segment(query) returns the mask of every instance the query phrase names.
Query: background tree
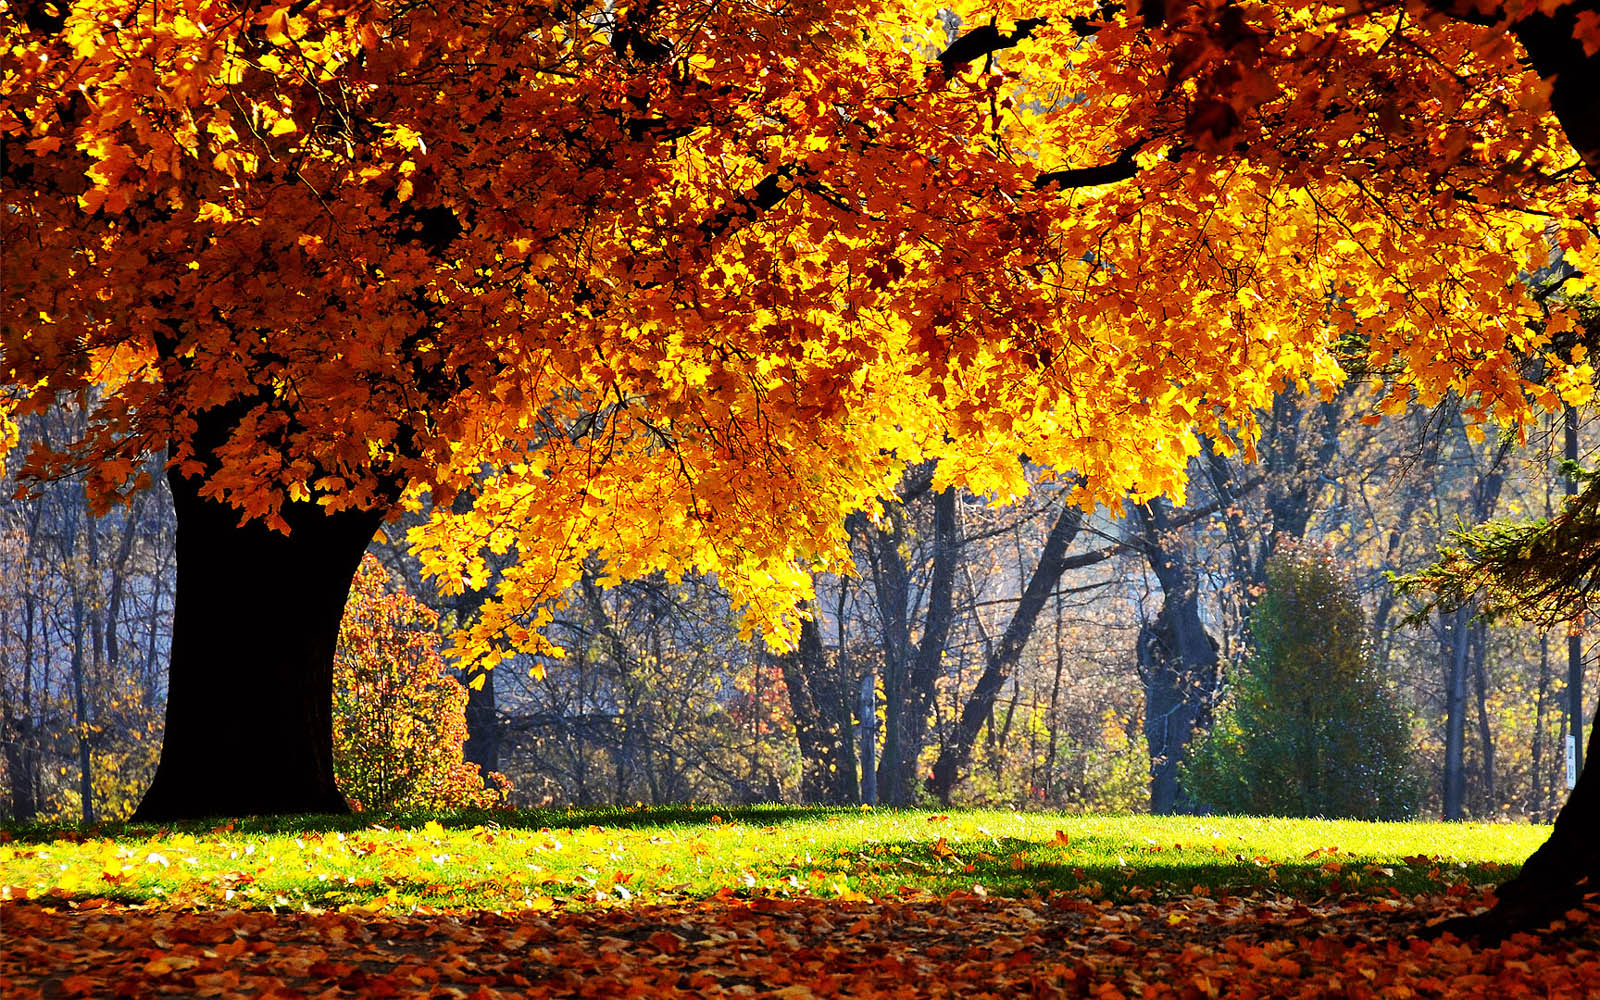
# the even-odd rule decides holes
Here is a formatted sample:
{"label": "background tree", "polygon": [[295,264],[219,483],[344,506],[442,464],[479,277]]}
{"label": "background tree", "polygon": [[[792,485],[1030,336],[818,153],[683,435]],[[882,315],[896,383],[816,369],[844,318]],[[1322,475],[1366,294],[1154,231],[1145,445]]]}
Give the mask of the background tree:
{"label": "background tree", "polygon": [[1250,617],[1255,649],[1231,683],[1225,706],[1204,741],[1190,754],[1182,784],[1200,802],[1220,812],[1388,820],[1414,816],[1421,798],[1412,766],[1410,733],[1395,699],[1370,664],[1365,618],[1348,581],[1341,578],[1328,553],[1286,545],[1265,566],[1266,590]]}
{"label": "background tree", "polygon": [[439,615],[392,584],[389,574],[375,558],[368,556],[356,574],[341,626],[334,675],[334,766],[341,790],[359,809],[391,811],[493,806],[502,803],[509,785],[500,774],[484,774],[476,763],[465,761],[467,691],[440,653]]}
{"label": "background tree", "polygon": [[[42,483],[29,501],[0,506],[0,753],[0,769],[8,793],[1,807],[13,819],[121,819],[131,812],[148,783],[160,747],[174,543],[170,503],[161,489],[143,493],[105,517],[92,516],[80,479]],[[81,408],[65,407],[23,421],[17,431],[23,443],[63,439],[80,432],[87,416]],[[14,475],[0,480],[7,495],[17,487]]]}

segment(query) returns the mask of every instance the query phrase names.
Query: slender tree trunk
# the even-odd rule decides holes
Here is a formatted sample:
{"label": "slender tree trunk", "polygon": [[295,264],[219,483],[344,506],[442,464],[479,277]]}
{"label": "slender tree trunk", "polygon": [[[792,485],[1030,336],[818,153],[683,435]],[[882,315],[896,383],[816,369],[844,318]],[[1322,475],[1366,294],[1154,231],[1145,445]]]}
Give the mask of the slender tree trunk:
{"label": "slender tree trunk", "polygon": [[86,625],[86,614],[82,595],[74,581],[72,605],[73,622],[71,668],[71,678],[74,703],[74,716],[77,739],[81,817],[84,823],[91,824],[96,821],[93,797],[92,776],[92,755],[89,737],[90,725],[84,661],[84,633]]}
{"label": "slender tree trunk", "polygon": [[1529,814],[1536,821],[1542,821],[1547,813],[1547,792],[1543,778],[1543,752],[1550,674],[1549,638],[1547,632],[1540,635],[1540,663],[1536,701],[1536,712],[1531,757],[1530,796],[1528,807]]}
{"label": "slender tree trunk", "polygon": [[843,772],[839,777],[844,801],[853,803],[861,801],[861,791],[858,776],[856,743],[853,737],[853,719],[852,704],[855,687],[845,630],[845,618],[847,594],[846,583],[841,579],[836,614],[838,633],[835,688],[839,694],[836,707],[839,731],[842,735],[841,755]]}
{"label": "slender tree trunk", "polygon": [[1059,700],[1064,667],[1062,594],[1057,587],[1054,602],[1054,666],[1048,712],[1048,741],[1042,786],[1045,803],[1054,803],[1054,779],[1060,736]]}
{"label": "slender tree trunk", "polygon": [[959,774],[969,764],[973,747],[985,720],[990,718],[998,695],[1005,683],[1013,674],[1039,614],[1066,568],[1065,553],[1082,526],[1082,511],[1075,507],[1064,506],[1045,541],[1036,566],[1025,587],[1009,625],[985,664],[985,668],[961,712],[954,734],[942,749],[927,784],[928,790],[943,803],[948,804]]}
{"label": "slender tree trunk", "polygon": [[32,571],[36,555],[44,504],[35,504],[28,528],[26,551],[22,562],[26,576],[22,602],[23,610],[22,676],[20,687],[20,712],[9,723],[4,734],[7,768],[11,787],[11,818],[21,822],[33,821],[38,811],[39,770],[38,727],[33,714],[34,660],[39,612],[37,586],[38,578]]}
{"label": "slender tree trunk", "polygon": [[872,576],[881,633],[882,669],[884,708],[882,744],[876,778],[878,794],[889,805],[906,805],[909,800],[903,757],[906,729],[908,666],[910,655],[909,606],[910,597],[908,571],[900,548],[904,540],[903,511],[892,507],[885,515],[890,525],[886,530],[867,525],[863,529]]}
{"label": "slender tree trunk", "polygon": [[864,805],[878,805],[877,773],[875,764],[877,724],[874,675],[869,671],[862,678],[859,700],[858,717],[860,721],[861,800]]}
{"label": "slender tree trunk", "polygon": [[933,712],[938,678],[942,671],[943,659],[954,617],[953,585],[961,543],[957,515],[957,492],[947,488],[934,496],[933,564],[921,635],[910,661],[905,695],[904,736],[902,746],[902,781],[909,797],[917,778],[917,766],[926,743],[928,721]]}
{"label": "slender tree trunk", "polygon": [[1461,607],[1452,613],[1447,632],[1445,651],[1446,683],[1445,758],[1443,774],[1443,818],[1448,821],[1459,821],[1464,817],[1465,789],[1464,748],[1467,683],[1467,647],[1468,643],[1467,610]]}
{"label": "slender tree trunk", "polygon": [[1482,777],[1479,816],[1493,815],[1496,810],[1496,758],[1487,707],[1487,687],[1486,662],[1487,631],[1484,622],[1478,621],[1471,625],[1470,643],[1472,675],[1476,705],[1480,745],[1480,764]]}
{"label": "slender tree trunk", "polygon": [[283,514],[292,531],[286,536],[254,521],[241,525],[239,510],[200,495],[201,479],[186,479],[174,471],[168,474],[177,516],[177,573],[165,739],[154,781],[133,819],[161,821],[222,815],[345,812],[348,808],[335,783],[332,758],[333,659],[340,622],[356,568],[383,515],[378,511],[328,512],[310,503],[286,504]]}
{"label": "slender tree trunk", "polygon": [[[1568,732],[1577,769],[1581,774],[1584,759],[1581,721],[1584,717],[1583,702],[1583,659],[1580,633],[1574,628],[1568,636],[1567,708],[1569,725]],[[1564,455],[1567,461],[1576,462],[1578,457],[1578,424],[1576,408],[1568,406],[1564,414]],[[1577,493],[1576,478],[1568,477],[1565,492],[1570,497]]]}

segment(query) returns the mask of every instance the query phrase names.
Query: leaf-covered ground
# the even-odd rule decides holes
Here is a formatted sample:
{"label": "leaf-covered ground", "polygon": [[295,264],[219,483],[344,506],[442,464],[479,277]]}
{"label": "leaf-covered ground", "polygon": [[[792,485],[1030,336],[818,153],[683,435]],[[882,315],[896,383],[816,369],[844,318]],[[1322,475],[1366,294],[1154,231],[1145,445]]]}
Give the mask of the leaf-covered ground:
{"label": "leaf-covered ground", "polygon": [[1573,911],[1563,934],[1485,948],[1413,936],[1429,922],[1485,906],[1492,889],[1547,832],[1542,828],[1490,825],[1385,825],[1276,820],[1069,817],[988,812],[699,811],[502,815],[492,827],[477,816],[368,827],[349,819],[172,831],[117,829],[108,838],[14,829],[0,848],[4,996],[854,996],[1333,997],[1600,996],[1600,936],[1587,913]]}

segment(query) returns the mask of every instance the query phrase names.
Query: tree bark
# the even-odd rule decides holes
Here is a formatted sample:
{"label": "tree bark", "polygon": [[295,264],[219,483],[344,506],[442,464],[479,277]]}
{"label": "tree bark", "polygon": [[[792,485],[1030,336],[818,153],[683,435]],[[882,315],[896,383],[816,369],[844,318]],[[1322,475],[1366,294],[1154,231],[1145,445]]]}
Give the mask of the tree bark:
{"label": "tree bark", "polygon": [[340,621],[357,564],[383,518],[383,511],[329,512],[311,503],[286,503],[282,514],[292,530],[286,537],[256,521],[240,524],[239,510],[199,495],[202,480],[185,478],[174,470],[168,474],[177,516],[177,572],[165,738],[154,781],[133,819],[148,822],[217,816],[347,812],[348,807],[334,780],[332,753],[333,660]]}
{"label": "tree bark", "polygon": [[1487,672],[1486,667],[1487,627],[1483,620],[1472,622],[1469,638],[1470,655],[1480,748],[1479,764],[1482,779],[1479,791],[1479,808],[1475,814],[1482,817],[1494,815],[1497,809],[1496,782],[1496,757],[1487,704]]}
{"label": "tree bark", "polygon": [[[1500,941],[1514,932],[1542,928],[1580,904],[1586,896],[1600,891],[1600,839],[1593,834],[1600,826],[1600,776],[1594,768],[1580,772],[1575,788],[1557,816],[1550,838],[1526,861],[1518,875],[1497,890],[1497,903],[1484,914],[1450,920],[1433,928],[1434,933],[1446,931],[1490,942]],[[1600,752],[1600,708],[1587,738],[1589,758]]]}
{"label": "tree bark", "polygon": [[866,547],[880,626],[884,699],[883,736],[876,777],[877,792],[882,801],[891,805],[909,805],[910,795],[903,766],[904,719],[907,709],[905,691],[909,679],[910,637],[909,615],[910,589],[908,570],[901,547],[905,540],[904,512],[897,507],[885,512],[886,527],[876,527],[859,518],[860,532]]}
{"label": "tree bark", "polygon": [[936,686],[943,667],[944,655],[954,617],[954,581],[961,544],[957,513],[957,492],[948,488],[934,496],[933,564],[921,636],[910,661],[906,694],[905,735],[901,748],[903,781],[908,789],[915,786],[917,765],[927,741],[928,721],[933,712]]}
{"label": "tree bark", "polygon": [[857,714],[860,722],[860,748],[861,770],[860,792],[862,804],[878,805],[878,794],[875,762],[877,725],[874,675],[869,671],[862,678]]}
{"label": "tree bark", "polygon": [[[495,687],[495,673],[492,669],[476,674],[463,673],[462,682],[467,685],[468,698],[465,710],[467,737],[463,745],[463,760],[477,765],[485,777],[500,770],[499,757],[502,733],[497,707]],[[481,675],[482,683],[475,687],[471,683]]]}
{"label": "tree bark", "polygon": [[801,753],[801,796],[804,803],[843,804],[853,801],[855,780],[851,744],[853,735],[849,727],[840,725],[841,718],[848,718],[848,704],[854,692],[828,661],[819,627],[814,619],[803,621],[798,648],[778,658],[793,717],[796,740]]}
{"label": "tree bark", "polygon": [[1446,670],[1445,758],[1443,771],[1442,812],[1446,822],[1464,819],[1465,793],[1465,772],[1464,759],[1468,653],[1468,610],[1463,607],[1453,611],[1445,632],[1446,639],[1443,648]]}
{"label": "tree bark", "polygon": [[1174,528],[1169,500],[1157,499],[1134,511],[1141,523],[1145,551],[1162,589],[1162,604],[1154,622],[1141,628],[1138,644],[1138,666],[1146,697],[1144,728],[1151,761],[1150,807],[1153,814],[1169,814],[1189,808],[1179,783],[1179,769],[1186,749],[1196,730],[1208,726],[1211,707],[1218,690],[1220,675],[1217,643],[1206,631],[1200,617],[1198,576],[1179,540],[1170,536]]}

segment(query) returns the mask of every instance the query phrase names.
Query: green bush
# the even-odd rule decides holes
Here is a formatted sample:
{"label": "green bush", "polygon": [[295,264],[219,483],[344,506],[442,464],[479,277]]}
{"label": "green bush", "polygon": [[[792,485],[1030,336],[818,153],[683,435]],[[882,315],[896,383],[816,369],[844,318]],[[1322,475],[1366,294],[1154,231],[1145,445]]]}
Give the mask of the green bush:
{"label": "green bush", "polygon": [[1422,789],[1413,765],[1408,725],[1397,703],[1368,660],[1365,618],[1348,582],[1337,572],[1326,554],[1295,547],[1274,555],[1267,565],[1267,587],[1250,620],[1255,652],[1243,665],[1208,736],[1192,752],[1182,772],[1185,789],[1198,801],[1215,812],[1372,820],[1409,818],[1419,807]]}

